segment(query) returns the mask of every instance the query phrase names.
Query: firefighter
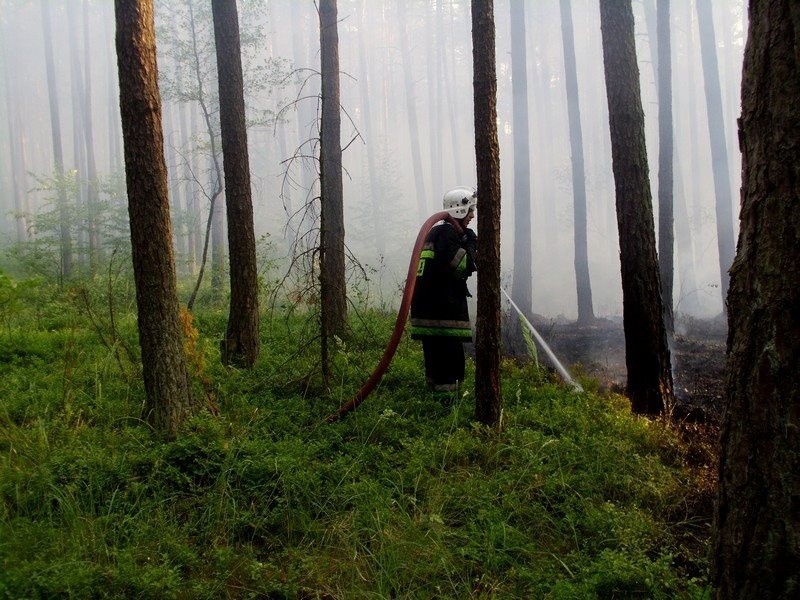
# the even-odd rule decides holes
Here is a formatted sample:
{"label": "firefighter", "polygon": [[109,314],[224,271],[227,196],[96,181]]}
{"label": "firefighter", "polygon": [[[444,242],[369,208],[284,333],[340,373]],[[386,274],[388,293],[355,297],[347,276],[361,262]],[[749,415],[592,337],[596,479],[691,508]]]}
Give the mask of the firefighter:
{"label": "firefighter", "polygon": [[468,187],[457,187],[444,194],[443,207],[460,226],[461,232],[448,220],[433,227],[427,237],[421,254],[411,309],[411,336],[422,341],[426,381],[429,388],[445,397],[451,397],[463,380],[465,371],[465,357],[463,343],[472,341],[467,299],[470,295],[466,281],[476,269],[477,234],[467,227],[475,214],[477,199],[476,189]]}

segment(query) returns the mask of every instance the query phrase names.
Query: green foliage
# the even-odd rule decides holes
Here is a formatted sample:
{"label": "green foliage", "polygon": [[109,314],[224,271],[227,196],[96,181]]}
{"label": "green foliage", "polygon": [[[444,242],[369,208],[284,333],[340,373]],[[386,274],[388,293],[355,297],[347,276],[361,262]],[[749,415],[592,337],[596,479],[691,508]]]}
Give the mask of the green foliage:
{"label": "green foliage", "polygon": [[[5,267],[13,274],[20,276],[29,276],[33,274],[41,278],[55,280],[61,277],[62,228],[68,229],[72,254],[78,270],[90,271],[89,263],[106,261],[109,256],[118,254],[115,262],[129,262],[129,258],[122,260],[120,256],[128,257],[130,244],[127,208],[125,201],[125,183],[121,174],[89,181],[80,179],[75,171],[68,171],[63,178],[56,175],[36,176],[37,190],[42,196],[43,203],[35,212],[25,215],[34,235],[29,241],[13,244],[4,249]],[[81,191],[91,187],[97,191],[97,198],[94,202],[76,201],[81,195]],[[62,188],[66,191],[67,204],[62,207],[59,201],[59,193]],[[89,241],[90,235],[96,238],[96,247],[91,250]]]}
{"label": "green foliage", "polygon": [[[174,441],[159,441],[139,417],[143,399],[141,379],[126,371],[134,364],[123,355],[126,374],[74,295],[0,277],[0,303],[12,299],[0,340],[0,597],[217,598],[223,597],[430,598],[703,598],[707,548],[700,528],[688,545],[685,529],[700,526],[680,512],[698,483],[683,463],[685,448],[665,425],[632,416],[624,397],[591,393],[579,394],[552,382],[535,365],[503,364],[504,426],[493,431],[474,423],[470,381],[448,409],[426,391],[421,371],[421,351],[406,339],[381,385],[358,410],[330,426],[323,419],[355,392],[379,359],[393,319],[363,308],[351,324],[352,334],[335,349],[336,388],[321,394],[316,345],[304,314],[273,314],[262,323],[263,352],[255,371],[220,367],[215,340],[225,328],[223,311],[194,315],[219,415],[203,413],[189,421]],[[135,322],[122,290],[117,290],[117,337],[135,348]],[[88,292],[88,304],[98,316],[108,301],[99,287]]]}

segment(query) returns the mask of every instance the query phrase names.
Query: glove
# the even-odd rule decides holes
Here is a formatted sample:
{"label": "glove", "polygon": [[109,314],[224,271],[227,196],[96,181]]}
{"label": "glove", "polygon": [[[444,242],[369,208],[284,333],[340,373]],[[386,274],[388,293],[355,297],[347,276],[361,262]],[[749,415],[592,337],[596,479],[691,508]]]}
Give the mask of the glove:
{"label": "glove", "polygon": [[477,235],[472,229],[466,228],[460,237],[460,241],[463,246],[468,249],[476,250],[477,246]]}
{"label": "glove", "polygon": [[467,252],[469,258],[467,269],[465,273],[466,277],[469,277],[473,272],[477,270],[477,235],[473,230],[466,228],[460,237],[460,242]]}

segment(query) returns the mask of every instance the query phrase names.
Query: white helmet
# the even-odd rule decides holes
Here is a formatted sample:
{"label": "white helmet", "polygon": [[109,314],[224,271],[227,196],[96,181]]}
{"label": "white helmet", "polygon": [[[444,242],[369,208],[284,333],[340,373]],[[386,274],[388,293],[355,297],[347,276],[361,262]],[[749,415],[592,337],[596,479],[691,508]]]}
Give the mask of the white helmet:
{"label": "white helmet", "polygon": [[475,209],[477,202],[477,193],[475,188],[460,186],[452,189],[445,193],[443,199],[443,208],[453,217],[459,219],[466,217],[470,209]]}

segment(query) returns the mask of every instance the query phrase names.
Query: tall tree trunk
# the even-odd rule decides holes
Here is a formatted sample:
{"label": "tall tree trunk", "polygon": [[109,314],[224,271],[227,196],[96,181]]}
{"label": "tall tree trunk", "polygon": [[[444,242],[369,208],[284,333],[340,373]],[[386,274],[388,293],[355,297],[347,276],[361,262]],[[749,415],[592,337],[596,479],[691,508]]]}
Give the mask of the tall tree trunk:
{"label": "tall tree trunk", "polygon": [[793,598],[800,597],[800,521],[797,514],[800,495],[800,334],[800,302],[798,244],[800,237],[800,66],[797,44],[800,4],[792,0],[751,0],[749,7],[749,28],[744,60],[739,137],[743,155],[743,174],[739,239],[728,298],[728,364],[726,382],[728,403],[722,419],[718,494],[714,520],[712,578],[714,590],[718,599]]}
{"label": "tall tree trunk", "polygon": [[[688,142],[690,146],[690,164],[691,168],[687,174],[687,178],[691,181],[691,214],[697,240],[704,238],[703,210],[703,200],[706,195],[705,186],[704,169],[700,168],[701,163],[700,156],[701,145],[700,109],[699,105],[702,101],[694,94],[690,94],[688,101]],[[686,13],[686,26],[689,30],[687,43],[689,44],[687,61],[688,81],[692,83],[684,88],[694,87],[698,79],[697,55],[698,37],[694,21],[696,11],[692,10],[691,3],[685,3],[683,7]],[[724,305],[724,296],[721,301]]]}
{"label": "tall tree trunk", "polygon": [[700,46],[702,59],[709,133],[711,146],[712,164],[716,203],[717,239],[721,280],[721,290],[723,306],[728,295],[729,279],[728,271],[733,261],[735,245],[733,229],[733,202],[730,185],[730,177],[720,85],[714,28],[710,0],[696,0],[696,5],[700,35]]}
{"label": "tall tree trunk", "polygon": [[33,239],[35,231],[28,229],[28,217],[30,210],[28,203],[28,169],[26,168],[28,151],[27,144],[27,135],[24,124],[20,115],[20,107],[15,105],[13,118],[9,110],[8,132],[10,137],[9,142],[9,148],[11,152],[11,170],[12,192],[14,199],[15,222],[18,242],[26,242]]}
{"label": "tall tree trunk", "polygon": [[685,189],[684,177],[681,171],[681,161],[675,161],[675,183],[676,187],[674,196],[676,253],[678,262],[679,303],[675,308],[681,305],[682,313],[697,313],[699,309],[699,303],[697,297],[697,282],[695,272],[695,247],[691,233]]}
{"label": "tall tree trunk", "polygon": [[175,113],[175,104],[166,104],[162,106],[163,116],[163,126],[165,139],[169,189],[173,222],[174,245],[176,256],[176,264],[179,275],[182,270],[185,256],[185,238],[183,234],[181,199],[180,173],[179,168],[181,160],[176,145],[179,139],[179,132],[174,121]]}
{"label": "tall tree trunk", "polygon": [[[167,160],[172,211],[174,218],[174,240],[176,255],[176,264],[179,276],[186,271],[190,261],[189,256],[187,228],[187,203],[183,197],[186,186],[182,180],[186,177],[186,162],[188,158],[185,117],[185,100],[178,94],[164,110],[165,139],[167,147]],[[182,59],[174,57],[171,65],[174,72],[175,85],[180,89],[184,86],[183,78]],[[173,26],[178,28],[178,19],[173,19]]]}
{"label": "tall tree trunk", "polygon": [[442,148],[441,139],[442,133],[439,129],[440,117],[441,65],[439,61],[435,59],[438,46],[443,44],[443,40],[437,39],[436,34],[434,14],[436,10],[436,4],[430,1],[426,7],[425,20],[426,24],[426,54],[430,59],[426,61],[428,112],[429,125],[428,132],[430,163],[430,185],[433,195],[443,193],[442,162]]}
{"label": "tall tree trunk", "polygon": [[20,115],[21,110],[19,101],[14,101],[18,96],[12,90],[12,80],[10,74],[8,38],[10,34],[7,23],[3,23],[0,31],[3,36],[2,42],[3,58],[3,81],[5,89],[6,117],[9,145],[9,163],[11,186],[11,195],[13,199],[14,221],[14,228],[16,240],[19,244],[28,240],[26,195],[27,183],[27,170],[25,162],[25,151],[24,147],[26,136],[23,127],[23,121]]}
{"label": "tall tree trunk", "polygon": [[579,93],[575,52],[573,26],[570,0],[560,0],[560,4],[564,58],[572,169],[572,183],[574,207],[574,265],[576,278],[578,317],[580,323],[590,323],[594,318],[588,258],[587,206],[582,127],[580,117]]}
{"label": "tall tree trunk", "polygon": [[512,296],[517,304],[529,315],[533,308],[532,293],[532,258],[531,227],[530,134],[528,114],[527,51],[525,23],[525,7],[524,0],[510,0],[511,36],[511,56],[514,168],[514,239]]}
{"label": "tall tree trunk", "polygon": [[239,28],[236,0],[212,0],[212,5],[219,85],[221,134],[228,227],[230,286],[230,309],[226,334],[221,346],[223,363],[252,367],[259,356],[259,313],[256,250],[251,192]]}
{"label": "tall tree trunk", "polygon": [[658,252],[664,310],[665,325],[669,336],[674,330],[673,298],[674,258],[673,173],[672,88],[671,50],[670,29],[670,0],[657,0],[657,59],[659,149],[658,192],[659,223],[658,238]]}
{"label": "tall tree trunk", "polygon": [[84,129],[84,118],[83,107],[86,101],[84,97],[84,85],[78,37],[78,23],[75,3],[66,7],[68,27],[70,68],[70,88],[71,92],[73,164],[75,172],[75,203],[78,208],[79,224],[75,237],[79,244],[77,255],[81,268],[86,268],[88,261],[88,239],[88,183]]}
{"label": "tall tree trunk", "polygon": [[[537,110],[538,121],[541,125],[540,136],[542,140],[554,140],[558,137],[553,124],[553,108],[551,100],[550,83],[553,78],[547,50],[549,46],[549,27],[541,26],[537,32],[532,34],[532,39],[538,39],[536,51],[533,90],[533,103]],[[537,171],[544,174],[538,192],[544,200],[543,204],[542,223],[537,224],[537,231],[542,232],[545,248],[556,248],[558,244],[558,228],[556,209],[556,203],[550,200],[558,195],[552,174],[555,170],[553,154],[549,147],[538,153]],[[544,3],[531,3],[527,5],[543,15]],[[544,19],[536,19],[534,14],[533,22],[539,22]]]}
{"label": "tall tree trunk", "polygon": [[340,100],[337,7],[336,0],[320,0],[319,11],[322,88],[322,105],[320,137],[321,227],[320,269],[321,299],[322,357],[323,371],[326,387],[328,383],[328,343],[334,335],[342,337],[345,331],[347,316],[345,268],[343,198]]}
{"label": "tall tree trunk", "polygon": [[[306,144],[316,136],[317,116],[312,103],[305,101],[300,101],[297,106],[298,148]],[[301,26],[299,30],[294,31],[292,37],[293,58],[297,67],[304,69],[311,69],[311,64],[305,26]],[[307,161],[299,161],[301,187],[305,191],[303,205],[313,204],[314,191],[316,175]],[[303,11],[303,2],[291,2],[291,14],[292,22],[305,25],[306,21]],[[311,213],[316,221],[315,208],[312,207]],[[300,206],[294,210],[302,210]],[[308,95],[315,93],[309,91]]]}
{"label": "tall tree trunk", "polygon": [[58,189],[58,194],[60,241],[60,261],[61,275],[64,279],[68,279],[72,276],[73,264],[72,237],[65,180],[58,95],[55,75],[50,8],[49,0],[41,0],[43,31],[50,115],[52,144],[54,160],[54,168]]}
{"label": "tall tree trunk", "polygon": [[367,46],[365,42],[364,23],[364,13],[368,1],[362,0],[361,5],[358,10],[358,26],[359,66],[360,74],[359,79],[364,131],[367,147],[367,154],[370,188],[370,194],[373,210],[373,222],[375,230],[376,248],[379,255],[384,256],[386,252],[385,244],[386,240],[385,226],[382,205],[382,200],[379,188],[375,155],[377,151],[377,145],[372,120],[370,101],[367,55]]}
{"label": "tall tree trunk", "polygon": [[452,160],[456,181],[462,181],[462,172],[460,154],[462,146],[459,133],[455,93],[455,70],[447,68],[447,39],[444,26],[444,8],[442,0],[437,0],[437,29],[441,42],[438,46],[438,57],[441,67],[442,79],[444,83],[444,92],[446,105],[449,118],[449,127],[451,136],[452,152]]}
{"label": "tall tree trunk", "polygon": [[158,88],[154,21],[152,0],[116,0],[116,44],[120,86],[120,104],[122,120],[133,263],[138,312],[138,324],[146,398],[145,417],[156,431],[170,436],[176,434],[182,422],[199,408],[193,395],[187,369],[180,323],[172,242],[166,167],[164,160],[160,97]]}
{"label": "tall tree trunk", "polygon": [[479,279],[476,331],[476,380],[475,385],[476,419],[487,426],[499,423],[502,409],[501,386],[499,374],[501,339],[500,256],[500,175],[496,104],[497,88],[493,0],[473,0],[471,7],[473,51],[475,148],[477,163],[477,179],[481,216],[478,221],[478,235],[480,247],[477,260]]}
{"label": "tall tree trunk", "polygon": [[[201,65],[200,51],[198,45],[198,31],[193,4],[189,2],[190,33],[192,48],[192,65],[193,75],[197,85],[197,99],[204,122],[209,141],[209,175],[210,199],[200,262],[200,266],[193,291],[187,303],[187,309],[192,310],[204,275],[210,242],[212,247],[211,274],[211,282],[212,296],[220,295],[223,280],[225,255],[224,221],[222,206],[222,172],[219,161],[215,131],[211,121],[211,110],[208,105],[203,83],[204,65]],[[195,182],[201,187],[199,175]]]}
{"label": "tall tree trunk", "polygon": [[211,254],[211,295],[215,302],[222,299],[225,275],[226,262],[225,249],[226,244],[225,211],[226,198],[223,189],[222,174],[220,168],[220,157],[215,154],[209,158],[209,187],[213,190],[213,194],[209,209]]}
{"label": "tall tree trunk", "polygon": [[644,117],[641,102],[639,77],[635,48],[633,13],[630,0],[600,0],[601,27],[615,186],[623,294],[623,316],[626,346],[627,387],[634,413],[659,414],[672,405],[674,400],[670,361],[663,311],[644,132]]}
{"label": "tall tree trunk", "polygon": [[8,106],[8,121],[11,162],[11,173],[13,204],[15,215],[15,223],[16,239],[18,243],[28,241],[30,237],[27,228],[27,216],[28,212],[26,198],[27,194],[26,143],[26,136],[22,119],[19,115],[20,111],[19,107],[14,107],[14,116],[12,121],[11,110],[11,102]]}
{"label": "tall tree trunk", "polygon": [[184,195],[187,214],[187,225],[189,232],[189,248],[191,272],[194,276],[198,273],[203,251],[203,221],[198,194],[198,183],[196,179],[199,168],[198,153],[194,147],[193,140],[197,125],[197,111],[185,102],[181,102],[182,147],[185,149],[186,155],[184,178]]}
{"label": "tall tree trunk", "polygon": [[408,41],[409,33],[407,29],[406,8],[406,0],[397,0],[397,14],[398,18],[400,51],[404,77],[404,83],[409,129],[409,138],[415,187],[417,198],[418,219],[422,221],[429,216],[429,202],[426,194],[424,177],[422,166],[416,105],[416,97],[414,89],[414,77]]}
{"label": "tall tree trunk", "polygon": [[650,62],[652,69],[654,86],[658,90],[658,67],[659,63],[658,50],[659,46],[658,29],[658,17],[656,5],[657,0],[642,0],[645,26],[647,32],[648,46],[650,58]]}
{"label": "tall tree trunk", "polygon": [[94,145],[93,113],[92,104],[91,67],[90,27],[89,18],[89,0],[84,0],[82,13],[83,19],[84,49],[84,83],[83,128],[86,158],[88,227],[88,235],[90,272],[94,274],[97,270],[100,260],[99,235],[97,221],[97,214],[99,207],[99,185]]}

